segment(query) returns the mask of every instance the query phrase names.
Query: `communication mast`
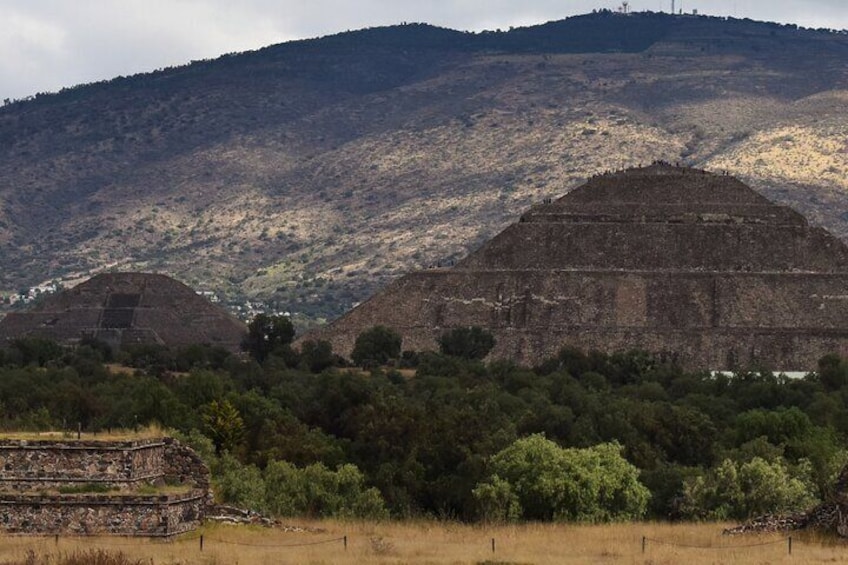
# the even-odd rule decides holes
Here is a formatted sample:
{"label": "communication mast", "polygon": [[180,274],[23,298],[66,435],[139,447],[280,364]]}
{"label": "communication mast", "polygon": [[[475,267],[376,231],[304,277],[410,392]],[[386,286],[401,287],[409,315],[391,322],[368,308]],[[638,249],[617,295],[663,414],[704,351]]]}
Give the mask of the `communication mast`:
{"label": "communication mast", "polygon": [[671,14],[674,15],[675,13],[675,0],[671,0]]}

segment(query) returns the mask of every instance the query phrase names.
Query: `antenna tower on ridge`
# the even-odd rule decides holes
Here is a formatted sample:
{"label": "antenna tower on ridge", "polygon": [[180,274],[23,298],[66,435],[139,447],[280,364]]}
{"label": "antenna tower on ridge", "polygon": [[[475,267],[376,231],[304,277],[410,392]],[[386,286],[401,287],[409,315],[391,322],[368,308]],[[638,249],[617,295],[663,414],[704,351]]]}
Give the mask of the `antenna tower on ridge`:
{"label": "antenna tower on ridge", "polygon": [[675,13],[675,0],[671,0],[671,14],[674,15]]}

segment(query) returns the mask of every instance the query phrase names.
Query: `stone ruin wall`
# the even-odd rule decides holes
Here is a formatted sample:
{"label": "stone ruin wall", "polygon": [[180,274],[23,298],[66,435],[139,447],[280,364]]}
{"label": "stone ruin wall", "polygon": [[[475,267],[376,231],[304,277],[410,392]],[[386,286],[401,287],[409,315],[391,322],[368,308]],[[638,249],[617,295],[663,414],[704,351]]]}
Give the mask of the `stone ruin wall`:
{"label": "stone ruin wall", "polygon": [[194,491],[184,495],[140,496],[88,495],[0,495],[0,526],[6,533],[92,535],[116,535],[158,537],[167,537],[194,530],[199,526],[207,508],[207,496],[203,491]]}
{"label": "stone ruin wall", "polygon": [[[197,528],[212,502],[208,469],[196,453],[172,438],[130,441],[0,440],[0,528],[10,533],[65,534],[110,534],[152,536],[170,536]],[[59,494],[54,492],[62,486],[97,484],[119,489],[116,493]],[[143,495],[137,491],[143,485],[166,485],[186,485],[186,491],[182,493]]]}
{"label": "stone ruin wall", "polygon": [[240,343],[246,331],[244,324],[221,308],[212,304],[185,285],[166,276],[146,273],[102,273],[79,285],[48,297],[27,311],[12,312],[0,321],[0,342],[28,335],[46,338],[65,344],[76,344],[84,337],[93,337],[116,347],[140,344],[156,344],[174,347],[201,344],[223,347],[233,352],[240,352]]}
{"label": "stone ruin wall", "polygon": [[167,437],[164,440],[164,463],[163,470],[166,482],[177,484],[192,484],[198,489],[207,491],[211,499],[211,484],[210,480],[211,474],[208,467],[194,450],[182,444],[173,438]]}
{"label": "stone ruin wall", "polygon": [[436,339],[450,327],[477,325],[490,329],[498,340],[492,356],[532,364],[556,354],[565,343],[582,349],[612,352],[637,348],[668,355],[690,369],[719,369],[745,367],[764,358],[776,370],[813,370],[823,350],[847,354],[848,334],[843,325],[848,316],[848,296],[845,292],[845,275],[802,273],[682,273],[607,271],[559,271],[554,278],[543,271],[425,271],[403,278],[314,337],[329,340],[337,352],[348,356],[360,330],[379,323],[391,327],[404,334],[404,350],[438,350]]}
{"label": "stone ruin wall", "polygon": [[746,224],[602,223],[515,223],[457,267],[464,270],[583,269],[656,270],[694,270],[714,272],[805,271],[828,272],[848,266],[848,250],[824,230],[797,226],[755,226]]}
{"label": "stone ruin wall", "polygon": [[785,371],[813,371],[824,353],[848,354],[848,247],[823,229],[811,227],[798,212],[775,204],[732,177],[658,163],[648,167],[595,176],[560,199],[541,203],[451,269],[424,271],[407,275],[329,326],[312,332],[308,339],[327,339],[338,354],[349,356],[358,334],[379,323],[403,334],[405,350],[436,350],[439,335],[455,327],[481,326],[492,331],[497,343],[490,356],[532,365],[556,354],[565,345],[606,352],[641,349],[673,358],[687,369],[730,370],[755,366]]}
{"label": "stone ruin wall", "polygon": [[77,483],[101,483],[110,487],[132,489],[142,484],[152,483],[163,478],[164,444],[161,440],[148,440],[104,443],[81,441],[5,440],[0,443],[0,489],[22,491],[50,488]]}

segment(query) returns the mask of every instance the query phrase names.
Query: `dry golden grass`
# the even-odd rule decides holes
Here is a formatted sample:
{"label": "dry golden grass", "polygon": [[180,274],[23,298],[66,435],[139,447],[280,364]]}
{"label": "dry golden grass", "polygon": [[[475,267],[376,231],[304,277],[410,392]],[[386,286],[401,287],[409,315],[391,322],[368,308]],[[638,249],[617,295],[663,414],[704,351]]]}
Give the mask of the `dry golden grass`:
{"label": "dry golden grass", "polygon": [[76,431],[44,431],[40,432],[6,431],[0,432],[0,439],[7,440],[43,440],[80,441],[122,441],[161,438],[168,435],[160,426],[154,424],[145,427],[141,427],[136,430],[116,429],[105,432],[91,433],[82,432],[78,435]]}
{"label": "dry golden grass", "polygon": [[137,370],[135,368],[115,363],[109,364],[104,364],[108,371],[114,375],[126,375],[133,376]]}
{"label": "dry golden grass", "polygon": [[[153,564],[181,565],[196,564],[218,565],[287,563],[298,564],[500,564],[623,563],[649,565],[674,564],[731,563],[735,564],[832,563],[848,560],[848,546],[806,534],[793,534],[793,552],[789,555],[786,535],[778,534],[732,537],[721,536],[722,524],[659,524],[643,523],[595,526],[541,524],[489,527],[440,522],[399,522],[379,523],[325,521],[300,524],[315,530],[307,532],[287,532],[276,529],[214,525],[171,541],[124,538],[64,538],[0,537],[0,563],[21,563],[31,549],[54,564],[57,557],[78,551],[96,548],[122,553],[131,559]],[[644,554],[642,550],[642,536],[647,538]],[[201,533],[204,540],[202,552],[199,545]],[[345,550],[344,535],[349,540]]]}

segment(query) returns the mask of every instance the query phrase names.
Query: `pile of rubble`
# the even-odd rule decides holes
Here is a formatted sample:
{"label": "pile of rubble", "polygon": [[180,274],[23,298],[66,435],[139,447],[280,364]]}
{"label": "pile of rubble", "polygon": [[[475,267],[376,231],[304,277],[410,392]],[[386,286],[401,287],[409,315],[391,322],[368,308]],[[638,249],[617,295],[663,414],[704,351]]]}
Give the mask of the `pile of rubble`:
{"label": "pile of rubble", "polygon": [[833,493],[823,502],[807,512],[785,515],[767,514],[753,519],[736,527],[725,529],[723,533],[729,535],[766,532],[781,532],[807,529],[836,534],[841,537],[848,537],[848,465],[842,471],[834,486]]}
{"label": "pile of rubble", "polygon": [[227,505],[215,505],[208,510],[205,519],[209,521],[232,524],[245,524],[258,525],[280,529],[286,532],[301,533],[321,533],[325,531],[321,529],[283,524],[277,520],[261,514],[253,510],[249,510]]}

